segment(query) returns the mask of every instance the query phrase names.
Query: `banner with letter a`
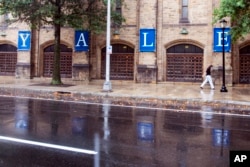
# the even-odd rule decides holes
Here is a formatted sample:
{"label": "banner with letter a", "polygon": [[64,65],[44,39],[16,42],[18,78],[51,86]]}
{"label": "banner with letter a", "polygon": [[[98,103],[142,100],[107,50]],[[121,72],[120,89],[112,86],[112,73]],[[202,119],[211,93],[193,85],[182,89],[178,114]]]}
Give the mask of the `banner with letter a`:
{"label": "banner with letter a", "polygon": [[80,30],[76,30],[75,33],[75,51],[89,51],[89,32],[87,31]]}

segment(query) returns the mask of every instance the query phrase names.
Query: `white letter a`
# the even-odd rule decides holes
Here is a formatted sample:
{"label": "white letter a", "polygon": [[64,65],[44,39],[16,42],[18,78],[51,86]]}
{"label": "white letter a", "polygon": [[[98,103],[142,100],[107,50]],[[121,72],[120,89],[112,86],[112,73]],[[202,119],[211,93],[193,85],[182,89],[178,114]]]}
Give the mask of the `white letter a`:
{"label": "white letter a", "polygon": [[234,158],[234,162],[241,162],[239,155],[236,155],[235,160]]}

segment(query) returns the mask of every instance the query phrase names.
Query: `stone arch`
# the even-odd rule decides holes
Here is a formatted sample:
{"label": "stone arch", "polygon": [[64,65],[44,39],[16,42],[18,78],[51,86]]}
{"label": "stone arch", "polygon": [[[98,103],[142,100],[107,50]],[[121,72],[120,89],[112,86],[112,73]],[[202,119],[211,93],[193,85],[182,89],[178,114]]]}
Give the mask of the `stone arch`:
{"label": "stone arch", "polygon": [[177,39],[179,40],[175,40],[170,42],[165,45],[164,45],[166,49],[167,49],[172,46],[174,45],[181,44],[192,44],[197,46],[203,49],[205,48],[205,45],[197,41],[189,39]]}
{"label": "stone arch", "polygon": [[247,46],[248,45],[250,45],[250,40],[247,40],[238,45],[238,48],[239,50]]}
{"label": "stone arch", "polygon": [[[128,46],[132,48],[135,48],[135,45],[127,41],[119,39],[115,39],[117,40],[111,40],[110,42],[111,46],[113,44],[123,44]],[[105,46],[106,48],[106,43],[104,42],[100,45],[99,45],[102,50]]]}
{"label": "stone arch", "polygon": [[12,42],[8,40],[0,40],[0,45],[5,44],[7,44],[17,47],[17,44]]}
{"label": "stone arch", "polygon": [[[48,41],[47,41],[43,43],[40,45],[40,49],[42,50],[47,47],[54,44],[54,40],[50,40]],[[65,41],[60,41],[60,44],[66,45],[68,48],[72,48],[72,44],[69,43]]]}
{"label": "stone arch", "polygon": [[111,45],[114,44],[121,44],[126,45],[132,48],[136,48],[134,47],[136,46],[131,43],[127,41],[118,39],[119,40],[113,40],[111,41]]}

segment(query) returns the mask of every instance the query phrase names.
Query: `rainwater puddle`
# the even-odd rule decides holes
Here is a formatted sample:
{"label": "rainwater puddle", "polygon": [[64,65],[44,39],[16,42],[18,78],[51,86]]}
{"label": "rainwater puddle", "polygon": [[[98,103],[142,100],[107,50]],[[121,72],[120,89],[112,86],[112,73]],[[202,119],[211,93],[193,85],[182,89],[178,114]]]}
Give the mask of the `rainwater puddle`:
{"label": "rainwater puddle", "polygon": [[250,150],[250,116],[222,114],[214,113],[212,109],[208,106],[200,106],[201,110],[192,112],[174,110],[170,109],[166,110],[145,108],[111,106],[107,100],[103,105],[60,101],[43,100],[23,98],[0,97],[0,167],[51,167],[55,166],[66,167],[85,167],[100,166],[111,167],[109,166],[130,167],[182,167],[197,166],[210,167],[212,166],[229,167],[229,154],[230,150]]}

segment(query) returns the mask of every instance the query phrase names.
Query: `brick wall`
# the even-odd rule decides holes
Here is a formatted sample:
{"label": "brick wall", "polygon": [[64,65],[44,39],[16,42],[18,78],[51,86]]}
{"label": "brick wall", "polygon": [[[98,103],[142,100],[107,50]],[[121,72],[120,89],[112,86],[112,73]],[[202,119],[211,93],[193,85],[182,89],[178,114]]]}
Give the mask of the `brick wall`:
{"label": "brick wall", "polygon": [[[135,49],[135,59],[134,68],[135,82],[150,82],[154,83],[166,80],[166,49],[176,44],[185,43],[193,44],[202,48],[204,51],[203,72],[210,63],[217,67],[221,66],[222,62],[221,53],[213,53],[213,27],[219,27],[219,25],[212,25],[212,15],[213,9],[219,5],[220,0],[205,1],[195,0],[189,0],[188,17],[189,23],[180,23],[181,4],[181,0],[174,1],[170,0],[124,0],[125,4],[122,9],[122,13],[126,20],[121,29],[119,39],[111,38],[111,44],[115,43],[119,43],[127,45]],[[106,37],[105,33],[101,35],[92,35],[90,52],[84,52],[76,53],[73,51],[72,56],[73,68],[74,63],[78,67],[88,66],[90,70],[86,76],[88,76],[92,79],[100,79],[101,67],[101,49],[105,47],[106,43]],[[18,53],[18,63],[31,64],[34,66],[31,70],[34,76],[41,77],[43,69],[43,49],[52,44],[54,39],[53,28],[49,27],[45,27],[37,34],[33,44],[34,48],[32,56],[30,52]],[[139,30],[142,28],[156,28],[156,52],[139,52]],[[238,69],[238,51],[240,46],[247,42],[247,38],[245,41],[241,41],[234,46],[234,56],[230,53],[226,53],[226,66],[228,83],[232,83],[233,67],[234,65]],[[27,30],[30,28],[26,25],[20,23],[9,26],[5,31],[8,36],[0,36],[0,43],[9,43],[17,46],[17,36],[18,30]],[[62,43],[74,49],[74,30],[70,28],[62,28]],[[180,34],[183,27],[189,32],[186,35]],[[234,72],[234,80],[237,82],[238,73]],[[150,78],[143,78],[150,71]],[[84,76],[81,71],[77,70],[81,76]],[[111,35],[114,31],[113,27],[111,31]],[[84,79],[79,76],[78,80]],[[138,70],[139,66],[144,68]]]}

